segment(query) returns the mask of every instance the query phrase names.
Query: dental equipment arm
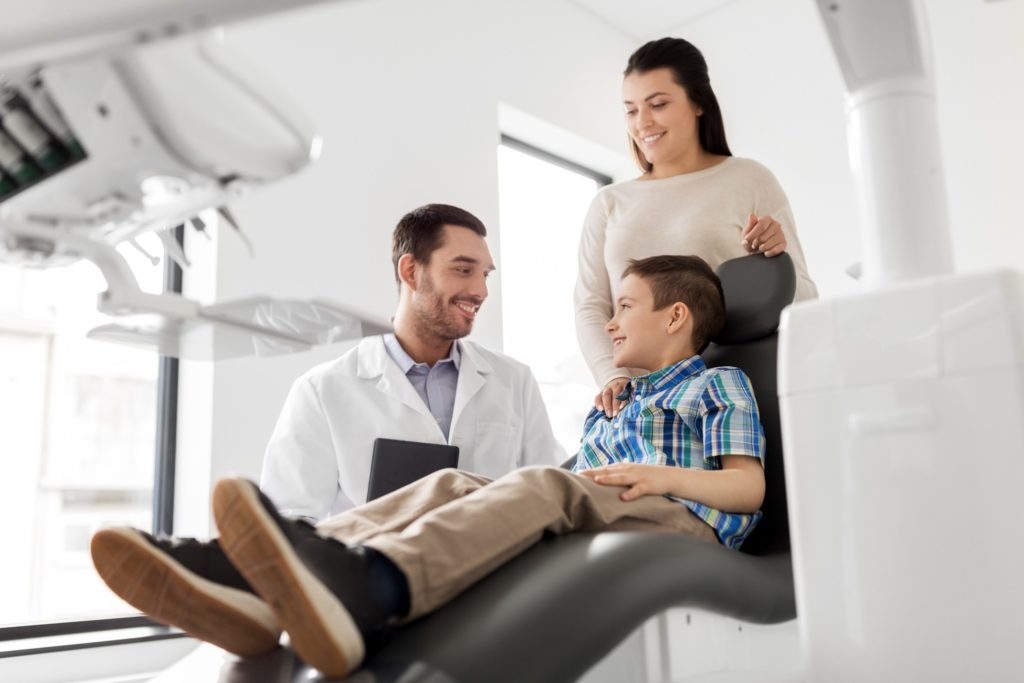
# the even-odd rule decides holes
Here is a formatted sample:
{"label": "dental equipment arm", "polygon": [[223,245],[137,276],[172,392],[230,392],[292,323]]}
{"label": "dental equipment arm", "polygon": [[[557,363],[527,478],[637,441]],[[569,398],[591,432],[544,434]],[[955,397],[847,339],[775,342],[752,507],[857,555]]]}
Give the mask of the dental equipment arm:
{"label": "dental equipment arm", "polygon": [[186,267],[189,259],[168,232],[179,225],[199,222],[199,212],[218,207],[226,224],[238,230],[225,205],[243,194],[303,169],[319,155],[320,138],[288,96],[231,52],[205,27],[212,21],[236,20],[292,6],[287,2],[224,0],[217,2],[148,3],[145,7],[120,3],[90,3],[88,11],[71,2],[45,16],[12,17],[0,27],[0,146],[0,179],[7,182],[0,194],[0,261],[43,267],[64,265],[83,258],[98,265],[108,284],[98,307],[116,321],[90,333],[94,338],[156,346],[163,354],[205,359],[304,350],[316,345],[391,329],[384,316],[347,311],[328,303],[252,299],[206,307],[175,294],[145,294],[114,247],[150,231],[159,234],[167,257]]}
{"label": "dental equipment arm", "polygon": [[908,1],[868,0],[847,1],[817,0],[817,4],[846,86],[849,155],[862,215],[863,261],[862,281],[867,288],[953,272],[953,263],[935,101],[930,50],[920,8]]}

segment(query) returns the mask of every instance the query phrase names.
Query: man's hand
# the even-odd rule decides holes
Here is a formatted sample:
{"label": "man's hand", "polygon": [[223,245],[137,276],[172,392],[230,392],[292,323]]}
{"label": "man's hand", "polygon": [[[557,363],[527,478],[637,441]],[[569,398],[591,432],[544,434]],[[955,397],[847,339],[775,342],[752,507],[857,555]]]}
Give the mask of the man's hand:
{"label": "man's hand", "polygon": [[610,380],[600,392],[595,396],[594,405],[595,409],[604,412],[607,417],[611,418],[616,416],[625,402],[616,399],[623,389],[629,380],[623,376]]}
{"label": "man's hand", "polygon": [[578,472],[599,484],[611,486],[630,487],[619,496],[622,501],[629,501],[645,495],[663,495],[672,491],[675,481],[682,470],[672,467],[621,462]]}
{"label": "man's hand", "polygon": [[749,253],[763,252],[767,257],[777,256],[786,250],[787,242],[780,224],[770,216],[759,217],[752,213],[749,217],[747,225],[742,235],[742,243]]}

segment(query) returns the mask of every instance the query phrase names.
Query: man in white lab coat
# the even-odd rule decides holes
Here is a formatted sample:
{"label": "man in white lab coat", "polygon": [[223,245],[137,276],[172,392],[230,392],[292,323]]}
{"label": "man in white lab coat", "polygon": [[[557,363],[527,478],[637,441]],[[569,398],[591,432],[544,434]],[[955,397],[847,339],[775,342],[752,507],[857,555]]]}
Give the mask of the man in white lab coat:
{"label": "man in white lab coat", "polygon": [[495,267],[485,240],[486,228],[475,216],[454,206],[432,203],[404,215],[393,233],[393,264],[400,293],[393,334],[365,339],[340,358],[313,368],[294,383],[269,443],[263,464],[261,487],[285,514],[320,520],[365,502],[374,440],[386,438],[459,446],[459,468],[496,478],[522,465],[554,465],[565,457],[553,434],[537,384],[528,366],[462,338],[470,333],[475,318],[488,293],[486,279]]}

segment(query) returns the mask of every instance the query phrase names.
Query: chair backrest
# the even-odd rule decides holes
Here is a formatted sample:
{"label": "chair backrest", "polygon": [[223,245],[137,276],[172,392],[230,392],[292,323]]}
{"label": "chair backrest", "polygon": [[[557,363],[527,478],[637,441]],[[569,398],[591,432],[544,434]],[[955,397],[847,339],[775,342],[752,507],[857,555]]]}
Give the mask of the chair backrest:
{"label": "chair backrest", "polygon": [[777,383],[777,348],[779,319],[782,309],[794,300],[796,281],[795,271],[791,258],[786,253],[769,259],[760,254],[734,259],[724,263],[716,270],[722,282],[727,310],[725,326],[702,355],[708,366],[735,366],[745,371],[752,383],[766,437],[766,494],[762,509],[763,517],[741,548],[742,552],[757,555],[788,551],[790,547]]}

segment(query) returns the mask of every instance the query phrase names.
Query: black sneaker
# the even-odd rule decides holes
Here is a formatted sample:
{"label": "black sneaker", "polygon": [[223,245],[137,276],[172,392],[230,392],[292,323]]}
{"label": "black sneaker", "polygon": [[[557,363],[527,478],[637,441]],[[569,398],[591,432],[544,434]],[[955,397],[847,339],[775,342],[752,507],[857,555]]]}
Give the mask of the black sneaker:
{"label": "black sneaker", "polygon": [[192,541],[181,542],[171,539],[156,539],[147,533],[131,528],[111,528],[99,531],[92,538],[91,553],[94,564],[102,579],[115,594],[156,621],[179,628],[189,634],[236,654],[246,656],[264,654],[277,646],[281,631],[271,609],[249,589],[238,587],[236,579],[219,564],[227,562],[218,546]]}
{"label": "black sneaker", "polygon": [[241,479],[229,479],[218,482],[213,495],[213,508],[223,548],[232,562],[271,608],[299,656],[328,676],[343,676],[357,668],[364,659],[367,639],[375,639],[384,629],[391,616],[373,597],[369,582],[370,556],[360,548],[349,548],[339,541],[319,536],[313,526],[303,521],[285,519],[252,482]]}
{"label": "black sneaker", "polygon": [[189,570],[205,579],[256,595],[257,594],[230,561],[220,546],[218,539],[203,541],[192,538],[159,536],[155,537],[143,531],[138,531],[148,542],[158,548]]}

